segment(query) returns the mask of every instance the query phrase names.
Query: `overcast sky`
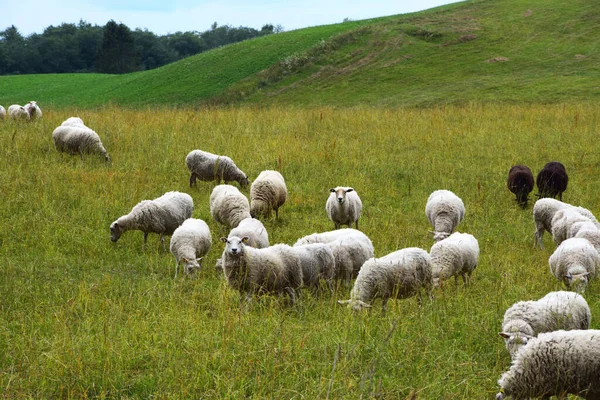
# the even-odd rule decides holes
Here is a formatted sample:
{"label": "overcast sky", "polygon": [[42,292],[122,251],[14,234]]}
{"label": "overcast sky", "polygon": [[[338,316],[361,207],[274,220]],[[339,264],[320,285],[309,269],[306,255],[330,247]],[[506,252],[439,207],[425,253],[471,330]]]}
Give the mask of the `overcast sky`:
{"label": "overcast sky", "polygon": [[123,23],[132,29],[145,28],[159,35],[181,31],[204,31],[209,29],[213,22],[223,25],[254,27],[258,29],[265,24],[281,25],[287,31],[312,26],[342,22],[346,18],[357,20],[417,11],[455,2],[457,0],[373,0],[369,1],[349,0],[305,0],[299,1],[287,0],[228,0],[224,1],[210,0],[30,0],[22,1],[4,0],[0,12],[0,31],[14,24],[25,37],[33,33],[42,33],[45,28],[51,25],[57,26],[64,22],[77,23],[81,20],[102,26],[112,19],[119,23]]}

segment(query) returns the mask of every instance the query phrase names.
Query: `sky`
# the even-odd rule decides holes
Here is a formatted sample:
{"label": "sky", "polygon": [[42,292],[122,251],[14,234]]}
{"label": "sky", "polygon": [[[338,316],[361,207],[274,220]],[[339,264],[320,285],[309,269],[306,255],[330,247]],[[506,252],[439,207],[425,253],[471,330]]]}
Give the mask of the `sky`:
{"label": "sky", "polygon": [[103,26],[111,19],[124,24],[133,30],[137,28],[146,29],[159,35],[163,35],[180,31],[208,31],[212,24],[250,27],[259,29],[266,24],[280,25],[287,31],[307,27],[341,22],[346,18],[358,20],[418,11],[457,1],[455,0],[303,0],[221,0],[35,0],[17,1],[5,0],[0,13],[0,32],[13,24],[25,36],[35,33],[42,33],[44,29],[51,25],[57,26],[63,23],[77,23],[81,20],[98,25]]}

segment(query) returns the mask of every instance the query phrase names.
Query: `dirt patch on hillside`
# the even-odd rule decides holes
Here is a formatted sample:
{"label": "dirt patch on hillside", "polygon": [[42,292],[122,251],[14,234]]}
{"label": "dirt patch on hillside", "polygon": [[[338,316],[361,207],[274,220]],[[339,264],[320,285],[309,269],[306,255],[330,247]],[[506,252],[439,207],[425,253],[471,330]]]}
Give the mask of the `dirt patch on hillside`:
{"label": "dirt patch on hillside", "polygon": [[509,60],[509,58],[505,57],[496,57],[492,58],[484,61],[488,63],[503,62],[508,62]]}

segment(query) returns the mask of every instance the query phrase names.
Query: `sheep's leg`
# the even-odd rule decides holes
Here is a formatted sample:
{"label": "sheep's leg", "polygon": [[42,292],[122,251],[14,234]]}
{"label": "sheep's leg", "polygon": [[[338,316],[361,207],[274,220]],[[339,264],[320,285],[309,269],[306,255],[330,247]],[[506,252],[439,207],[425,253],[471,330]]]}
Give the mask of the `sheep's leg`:
{"label": "sheep's leg", "polygon": [[190,187],[192,187],[197,186],[196,179],[196,175],[195,173],[191,173],[190,180]]}
{"label": "sheep's leg", "polygon": [[176,259],[175,273],[174,278],[177,278],[178,269],[179,263],[179,261]]}
{"label": "sheep's leg", "polygon": [[143,245],[143,249],[145,249],[147,241],[148,233],[149,232],[144,232],[144,238]]}
{"label": "sheep's leg", "polygon": [[340,229],[340,224],[339,224],[336,222],[334,222],[335,229]]}
{"label": "sheep's leg", "polygon": [[278,218],[278,208],[275,209],[276,218]]}
{"label": "sheep's leg", "polygon": [[388,299],[386,298],[385,297],[382,301],[382,313],[385,317],[387,310],[387,305]]}
{"label": "sheep's leg", "polygon": [[470,273],[463,273],[462,276],[465,288],[466,287],[467,287],[469,283],[470,277]]}
{"label": "sheep's leg", "polygon": [[[355,222],[355,226],[358,231],[359,229],[358,218]],[[350,226],[349,226],[350,228],[352,227]]]}
{"label": "sheep's leg", "polygon": [[163,249],[166,253],[166,250],[167,252],[164,240],[164,233],[161,233],[160,236],[160,240],[162,244]]}
{"label": "sheep's leg", "polygon": [[332,295],[334,294],[334,287],[333,283],[331,279],[327,280],[327,285]]}
{"label": "sheep's leg", "polygon": [[285,290],[288,294],[293,305],[294,303],[295,305],[296,297],[293,289],[289,287],[286,287]]}

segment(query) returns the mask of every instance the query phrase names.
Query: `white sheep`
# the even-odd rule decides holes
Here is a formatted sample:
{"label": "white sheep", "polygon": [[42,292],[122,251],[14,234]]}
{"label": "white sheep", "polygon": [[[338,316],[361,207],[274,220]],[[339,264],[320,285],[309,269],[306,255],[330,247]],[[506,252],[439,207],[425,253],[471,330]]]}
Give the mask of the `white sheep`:
{"label": "white sheep", "polygon": [[213,190],[210,197],[210,212],[213,218],[219,223],[233,228],[237,227],[242,220],[246,218],[251,218],[249,201],[246,196],[241,193],[235,186],[229,185],[217,185]]}
{"label": "white sheep", "polygon": [[[264,248],[269,246],[269,241],[268,232],[260,220],[253,218],[245,218],[234,228],[228,233],[228,239],[234,236],[241,237],[247,237],[246,245],[256,248]],[[217,259],[215,267],[217,271],[222,271],[222,259]]]}
{"label": "white sheep", "polygon": [[434,286],[438,286],[440,282],[454,276],[456,282],[458,279],[458,275],[461,275],[466,286],[472,273],[475,269],[478,263],[479,251],[480,253],[478,242],[476,238],[470,234],[455,232],[447,238],[435,243],[431,248],[430,253],[433,271]]}
{"label": "white sheep", "polygon": [[285,202],[287,198],[287,189],[284,178],[278,171],[270,170],[266,170],[261,172],[253,182],[250,189],[250,213],[255,218],[263,216],[267,218],[271,216],[271,211],[274,210],[277,218],[278,216],[278,210]]}
{"label": "white sheep", "polygon": [[6,113],[6,109],[2,106],[0,104],[0,120],[5,120],[7,115]]}
{"label": "white sheep", "polygon": [[531,339],[517,354],[509,370],[502,375],[498,382],[501,389],[496,396],[496,400],[502,400],[510,396],[515,400],[535,398],[542,398],[547,399],[555,395],[565,399],[567,394],[573,394],[586,399],[600,399],[600,330],[559,330],[541,334],[536,338]]}
{"label": "white sheep", "polygon": [[302,286],[302,269],[300,261],[290,246],[279,244],[258,250],[245,244],[247,237],[241,238],[234,236],[229,238],[220,238],[226,245],[221,258],[225,277],[230,286],[244,296],[246,300],[250,300],[253,294],[270,293],[287,293],[294,304],[297,292]]}
{"label": "white sheep", "polygon": [[202,268],[202,259],[208,252],[212,244],[210,230],[206,222],[200,219],[188,218],[178,227],[174,230],[170,243],[170,250],[176,260],[175,277],[177,277],[178,268],[183,262],[183,270],[189,274]]}
{"label": "white sheep", "polygon": [[368,238],[365,234],[358,230],[350,228],[341,229],[319,233],[314,233],[303,237],[297,240],[294,246],[313,243],[326,243],[331,242],[340,238],[347,235],[357,235],[361,237],[363,236],[368,239]]}
{"label": "white sheep", "polygon": [[57,151],[75,155],[78,153],[83,161],[83,154],[86,153],[90,154],[95,153],[103,155],[106,161],[110,162],[110,156],[104,147],[98,134],[94,131],[84,125],[62,125],[53,130],[53,141]]}
{"label": "white sheep", "polygon": [[534,234],[534,246],[539,245],[543,250],[544,246],[542,241],[545,230],[551,234],[552,234],[552,221],[557,211],[566,208],[571,208],[577,210],[582,215],[590,219],[596,226],[600,227],[600,225],[591,211],[582,207],[577,207],[552,198],[544,198],[537,200],[533,208],[533,215],[536,231]]}
{"label": "white sheep", "polygon": [[502,325],[502,330],[499,334],[503,339],[512,359],[514,359],[518,351],[531,339],[542,333],[558,330],[589,329],[591,318],[591,312],[588,304],[582,296],[574,292],[562,291],[549,293],[537,301],[521,301],[514,304],[506,310]]}
{"label": "white sheep", "polygon": [[323,279],[328,286],[331,292],[333,292],[333,280],[335,272],[335,260],[334,255],[331,249],[327,244],[319,243],[315,243],[292,247],[292,249],[298,257],[301,264],[303,276],[303,286],[311,288],[316,293],[320,287],[320,280]]}
{"label": "white sheep", "polygon": [[338,301],[339,304],[346,304],[356,310],[364,308],[370,308],[374,299],[381,297],[383,312],[386,311],[387,301],[391,298],[401,299],[411,297],[419,294],[419,302],[422,302],[422,289],[426,290],[431,297],[432,284],[432,267],[430,255],[425,250],[413,247],[396,251],[380,258],[372,258],[366,261],[360,270],[351,293],[350,300]]}
{"label": "white sheep", "polygon": [[590,279],[593,279],[600,270],[600,255],[587,239],[579,238],[570,238],[561,243],[549,258],[549,264],[551,272],[557,279],[563,281],[567,287],[571,287],[578,292],[584,292]]}
{"label": "white sheep", "polygon": [[190,180],[190,186],[196,186],[196,180],[207,181],[227,182],[237,181],[242,188],[249,184],[249,180],[246,174],[241,171],[235,164],[232,159],[226,156],[217,155],[201,150],[192,150],[186,157],[185,161],[189,171],[191,173]]}
{"label": "white sheep", "polygon": [[551,223],[552,225],[552,234],[554,242],[559,245],[565,240],[574,236],[582,225],[593,224],[591,220],[581,214],[573,208],[564,208],[557,211],[554,216]]}
{"label": "white sheep", "polygon": [[354,222],[355,224],[355,228],[358,229],[358,223],[361,215],[362,207],[362,203],[360,198],[356,191],[350,187],[343,187],[339,186],[330,189],[330,194],[326,202],[325,208],[329,219],[334,223],[335,229],[339,229],[341,225],[347,225],[349,229]]}
{"label": "white sheep", "polygon": [[374,248],[370,239],[366,236],[350,235],[345,235],[335,240],[325,244],[331,248],[335,261],[335,278],[344,281],[349,281],[357,276],[364,262],[373,257],[374,257]]}
{"label": "white sheep", "polygon": [[26,109],[22,106],[16,104],[14,105],[9,106],[8,111],[8,118],[12,120],[24,120],[28,121],[30,120],[30,116]]}
{"label": "white sheep", "polygon": [[130,230],[141,230],[144,234],[144,246],[146,244],[148,233],[156,233],[160,234],[160,240],[165,251],[164,235],[172,235],[176,228],[180,226],[186,219],[191,218],[193,209],[193,200],[191,196],[185,193],[171,191],[153,200],[143,200],[133,207],[130,213],[122,216],[112,223],[110,229],[112,242],[117,242],[123,233]]}
{"label": "white sheep", "polygon": [[465,216],[465,207],[463,202],[459,197],[449,190],[436,190],[430,194],[426,204],[425,212],[428,219],[434,230],[432,232],[434,241],[438,241],[450,236]]}
{"label": "white sheep", "polygon": [[78,117],[69,117],[69,118],[62,122],[61,126],[85,126],[85,125],[82,119]]}
{"label": "white sheep", "polygon": [[37,119],[41,119],[43,114],[39,106],[38,106],[36,101],[31,101],[24,106],[24,107],[30,117],[30,120],[33,121]]}

